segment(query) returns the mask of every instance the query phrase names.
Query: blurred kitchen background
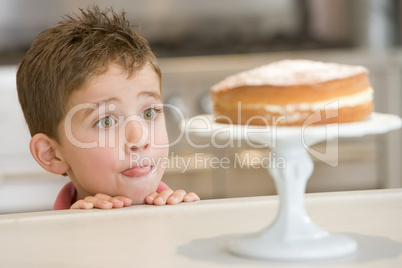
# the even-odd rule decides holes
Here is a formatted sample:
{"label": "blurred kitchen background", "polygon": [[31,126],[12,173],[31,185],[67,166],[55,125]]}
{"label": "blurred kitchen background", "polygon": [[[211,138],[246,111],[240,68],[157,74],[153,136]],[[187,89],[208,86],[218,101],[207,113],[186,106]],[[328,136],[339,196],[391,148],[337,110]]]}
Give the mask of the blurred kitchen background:
{"label": "blurred kitchen background", "polygon": [[[159,60],[163,75],[163,98],[166,103],[177,106],[187,118],[200,114],[211,113],[209,98],[209,87],[228,75],[277,60],[295,58],[365,65],[370,71],[370,77],[375,93],[375,111],[401,115],[402,87],[402,52],[401,48],[402,26],[402,2],[397,0],[247,0],[242,1],[224,0],[143,0],[96,1],[82,0],[0,0],[0,113],[2,117],[0,128],[0,213],[8,213],[51,209],[54,200],[60,188],[67,182],[66,178],[47,173],[40,168],[30,155],[28,147],[30,137],[19,106],[15,86],[15,72],[19,62],[37,34],[58,22],[65,13],[77,12],[79,6],[84,8],[94,2],[102,7],[113,6],[115,10],[124,9],[132,24],[140,26],[140,32],[150,43]],[[315,158],[315,169],[307,187],[307,192],[338,191],[402,187],[402,139],[400,130],[388,134],[352,139],[340,139],[338,144],[332,142],[316,145],[313,149],[319,151],[332,150],[338,153],[326,157],[337,157],[338,165],[333,167]],[[265,195],[276,194],[273,182],[264,168],[255,166],[220,169],[199,166],[194,164],[183,173],[183,168],[172,166],[166,172],[164,180],[169,186],[197,192],[202,199]],[[233,159],[235,154],[261,158],[267,156],[269,149],[254,149],[243,144],[239,147],[194,149],[184,138],[171,147],[170,154],[177,159],[194,160],[196,153],[203,153],[207,157],[226,157]],[[177,140],[180,133],[180,122],[174,110],[166,109],[168,131],[171,141]],[[193,137],[192,141],[204,144],[203,140]]]}

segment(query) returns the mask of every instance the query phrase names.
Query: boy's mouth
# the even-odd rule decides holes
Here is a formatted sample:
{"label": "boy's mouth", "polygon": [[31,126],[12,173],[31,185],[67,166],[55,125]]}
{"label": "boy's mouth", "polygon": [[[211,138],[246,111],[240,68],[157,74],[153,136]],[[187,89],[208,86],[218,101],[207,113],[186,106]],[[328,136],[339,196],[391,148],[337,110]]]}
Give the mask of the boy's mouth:
{"label": "boy's mouth", "polygon": [[148,175],[151,171],[152,170],[152,166],[136,166],[122,172],[123,175],[130,177],[140,177]]}

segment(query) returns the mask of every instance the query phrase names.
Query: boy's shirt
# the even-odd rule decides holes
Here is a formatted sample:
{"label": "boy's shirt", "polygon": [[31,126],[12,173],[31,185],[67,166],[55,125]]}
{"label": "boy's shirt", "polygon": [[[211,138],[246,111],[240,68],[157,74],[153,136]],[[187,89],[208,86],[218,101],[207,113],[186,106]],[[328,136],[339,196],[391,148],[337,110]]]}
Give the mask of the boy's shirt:
{"label": "boy's shirt", "polygon": [[[75,204],[77,197],[77,193],[76,189],[71,181],[70,181],[61,189],[57,197],[53,207],[53,210],[62,210],[69,209],[74,202]],[[170,188],[166,185],[166,184],[161,181],[156,191],[158,193]]]}

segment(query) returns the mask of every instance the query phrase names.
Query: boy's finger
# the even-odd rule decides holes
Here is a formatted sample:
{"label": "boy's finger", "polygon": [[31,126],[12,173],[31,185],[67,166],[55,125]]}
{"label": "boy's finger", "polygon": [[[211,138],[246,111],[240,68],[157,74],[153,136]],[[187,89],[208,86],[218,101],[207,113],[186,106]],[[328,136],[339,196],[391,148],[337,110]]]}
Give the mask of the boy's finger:
{"label": "boy's finger", "polygon": [[94,207],[96,208],[105,209],[109,209],[113,208],[113,203],[109,201],[99,197],[98,194],[94,197],[92,196],[88,196],[84,199],[85,201],[93,203]]}
{"label": "boy's finger", "polygon": [[156,192],[154,192],[152,193],[147,196],[146,195],[145,201],[147,204],[152,205],[154,204],[154,200],[159,194]]}
{"label": "boy's finger", "polygon": [[85,201],[86,200],[80,200],[76,202],[69,208],[72,209],[92,209],[94,207],[93,203]]}
{"label": "boy's finger", "polygon": [[184,202],[188,202],[199,201],[200,199],[197,194],[193,193],[195,192],[189,192],[191,193],[187,193],[184,197],[183,200]]}
{"label": "boy's finger", "polygon": [[183,199],[186,194],[187,193],[183,190],[176,190],[175,192],[171,194],[169,198],[167,199],[166,203],[170,205],[174,205],[179,203],[183,201]]}
{"label": "boy's finger", "polygon": [[98,193],[93,197],[106,200],[110,202],[113,198],[113,197],[106,194],[100,193]]}
{"label": "boy's finger", "polygon": [[112,199],[116,199],[123,203],[123,206],[126,207],[130,206],[132,204],[132,200],[124,196],[116,196]]}
{"label": "boy's finger", "polygon": [[[102,199],[112,203],[113,206],[112,207],[116,208],[120,208],[126,206],[130,206],[132,202],[131,200],[123,196],[121,196],[113,197],[105,194],[99,193],[95,195],[95,198]],[[101,207],[96,206],[96,207],[101,208],[109,208],[109,207],[108,203],[98,201],[98,203],[100,206]],[[105,207],[106,203],[108,205]]]}
{"label": "boy's finger", "polygon": [[153,204],[156,205],[165,205],[167,200],[171,195],[173,192],[173,190],[169,189],[162,191],[154,200]]}

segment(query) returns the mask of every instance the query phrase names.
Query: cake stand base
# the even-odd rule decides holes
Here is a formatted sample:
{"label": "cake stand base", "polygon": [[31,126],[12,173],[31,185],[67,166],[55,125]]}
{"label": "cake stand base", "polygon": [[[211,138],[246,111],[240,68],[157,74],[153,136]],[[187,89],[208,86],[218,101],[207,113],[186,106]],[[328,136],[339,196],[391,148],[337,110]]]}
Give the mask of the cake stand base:
{"label": "cake stand base", "polygon": [[229,250],[234,253],[242,256],[256,258],[284,260],[290,261],[303,260],[314,260],[334,258],[350,254],[354,252],[357,248],[357,244],[353,239],[341,234],[328,234],[317,239],[299,240],[293,240],[289,241],[272,239],[265,239],[257,235],[248,235],[241,238],[241,239],[232,241],[229,246]]}

